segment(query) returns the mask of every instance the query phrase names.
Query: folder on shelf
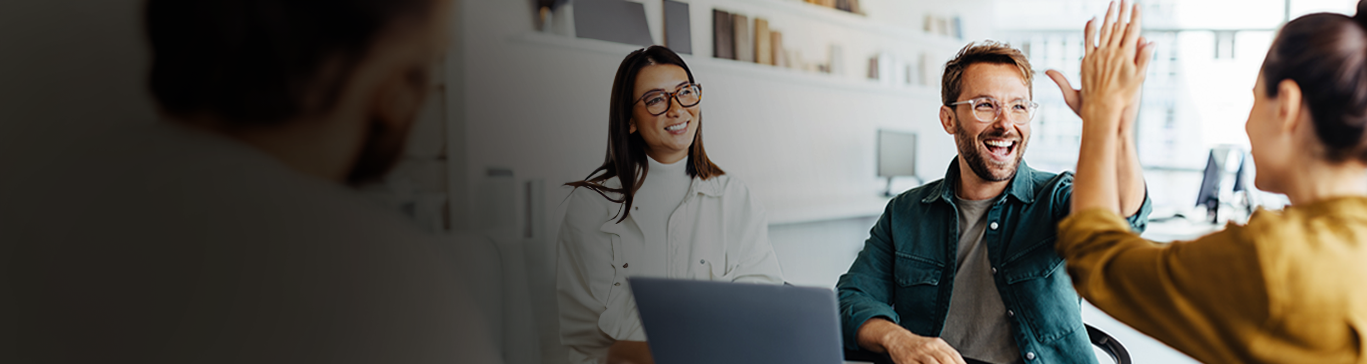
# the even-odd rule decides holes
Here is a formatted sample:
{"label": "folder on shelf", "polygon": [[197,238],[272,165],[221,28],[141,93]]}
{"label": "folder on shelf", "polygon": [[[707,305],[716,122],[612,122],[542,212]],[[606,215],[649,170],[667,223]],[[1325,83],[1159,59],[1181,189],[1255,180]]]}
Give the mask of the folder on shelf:
{"label": "folder on shelf", "polygon": [[755,49],[755,62],[759,64],[773,65],[772,46],[772,42],[771,33],[768,26],[768,20],[761,18],[755,18],[754,37]]}
{"label": "folder on shelf", "polygon": [[732,14],[725,11],[713,9],[713,54],[715,58],[730,59],[736,59],[734,44],[734,28],[732,23],[733,19]]}
{"label": "folder on shelf", "polygon": [[755,58],[754,49],[754,38],[749,26],[749,19],[746,15],[732,14],[733,18],[732,22],[734,39],[733,43],[734,47],[735,59],[740,61],[749,62],[754,62]]}
{"label": "folder on shelf", "polygon": [[665,46],[678,53],[683,54],[692,54],[691,41],[691,28],[689,10],[689,4],[672,0],[663,0],[665,16]]}
{"label": "folder on shelf", "polygon": [[574,4],[574,26],[577,37],[594,39],[643,46],[650,46],[654,43],[647,23],[643,4],[621,0],[576,0]]}

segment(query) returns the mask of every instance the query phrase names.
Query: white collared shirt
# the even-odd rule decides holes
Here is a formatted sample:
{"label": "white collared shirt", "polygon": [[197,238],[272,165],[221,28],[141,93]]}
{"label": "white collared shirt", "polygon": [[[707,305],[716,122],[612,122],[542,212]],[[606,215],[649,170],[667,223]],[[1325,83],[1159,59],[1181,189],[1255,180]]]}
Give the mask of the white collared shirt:
{"label": "white collared shirt", "polygon": [[[643,341],[647,339],[625,278],[636,275],[634,262],[642,262],[647,242],[640,226],[630,214],[622,223],[617,223],[620,204],[609,201],[592,190],[580,188],[572,192],[558,239],[557,280],[561,341],[569,348],[571,363],[602,363],[606,358],[607,348],[617,340]],[[724,175],[705,180],[693,178],[684,199],[669,217],[665,235],[665,267],[651,267],[655,271],[663,271],[665,277],[720,281],[783,284],[781,269],[767,236],[767,221],[764,211],[741,181]],[[605,185],[616,188],[621,183],[612,178]]]}

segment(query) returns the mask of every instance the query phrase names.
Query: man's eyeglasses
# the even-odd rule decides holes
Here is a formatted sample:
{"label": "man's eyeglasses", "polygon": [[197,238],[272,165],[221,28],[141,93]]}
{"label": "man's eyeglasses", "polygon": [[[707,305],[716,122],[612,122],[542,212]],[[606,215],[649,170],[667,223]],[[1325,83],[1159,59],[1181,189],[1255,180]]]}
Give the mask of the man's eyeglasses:
{"label": "man's eyeglasses", "polygon": [[673,92],[658,91],[660,90],[648,92],[636,101],[638,103],[644,103],[647,111],[653,116],[657,116],[668,112],[672,106],[671,99],[677,100],[682,107],[691,107],[700,103],[702,95],[702,88],[700,84],[688,84]]}
{"label": "man's eyeglasses", "polygon": [[947,105],[951,107],[962,104],[969,104],[976,119],[980,122],[988,123],[996,121],[999,116],[1005,116],[1009,120],[1016,124],[1026,124],[1030,122],[1035,112],[1038,108],[1040,104],[1024,99],[1019,99],[1009,102],[1004,105],[999,101],[991,97],[980,97],[973,99],[951,103]]}

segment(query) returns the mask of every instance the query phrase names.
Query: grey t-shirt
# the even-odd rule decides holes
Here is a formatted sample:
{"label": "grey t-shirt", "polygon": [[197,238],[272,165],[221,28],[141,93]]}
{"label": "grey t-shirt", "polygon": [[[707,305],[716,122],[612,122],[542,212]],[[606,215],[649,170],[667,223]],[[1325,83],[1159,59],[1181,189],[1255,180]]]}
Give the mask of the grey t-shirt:
{"label": "grey t-shirt", "polygon": [[994,280],[987,247],[984,243],[984,235],[989,223],[986,216],[995,199],[975,201],[956,198],[954,203],[958,206],[959,231],[960,235],[957,252],[957,270],[946,323],[941,338],[960,352],[962,356],[992,363],[1020,363],[1019,350],[1013,338],[1007,312]]}

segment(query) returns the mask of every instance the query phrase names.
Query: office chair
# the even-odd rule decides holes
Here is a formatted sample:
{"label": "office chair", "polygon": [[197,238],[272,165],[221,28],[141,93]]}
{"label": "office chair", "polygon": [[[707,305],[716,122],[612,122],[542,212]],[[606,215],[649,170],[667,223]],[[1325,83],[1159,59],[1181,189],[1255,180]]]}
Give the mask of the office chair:
{"label": "office chair", "polygon": [[[1107,354],[1118,364],[1132,364],[1131,358],[1128,352],[1121,343],[1108,334],[1090,325],[1085,325],[1090,342]],[[872,362],[876,364],[894,364],[889,355],[876,353],[861,349],[855,351],[845,350],[845,360],[852,361]],[[971,364],[981,364],[983,362],[964,357],[966,363]]]}

